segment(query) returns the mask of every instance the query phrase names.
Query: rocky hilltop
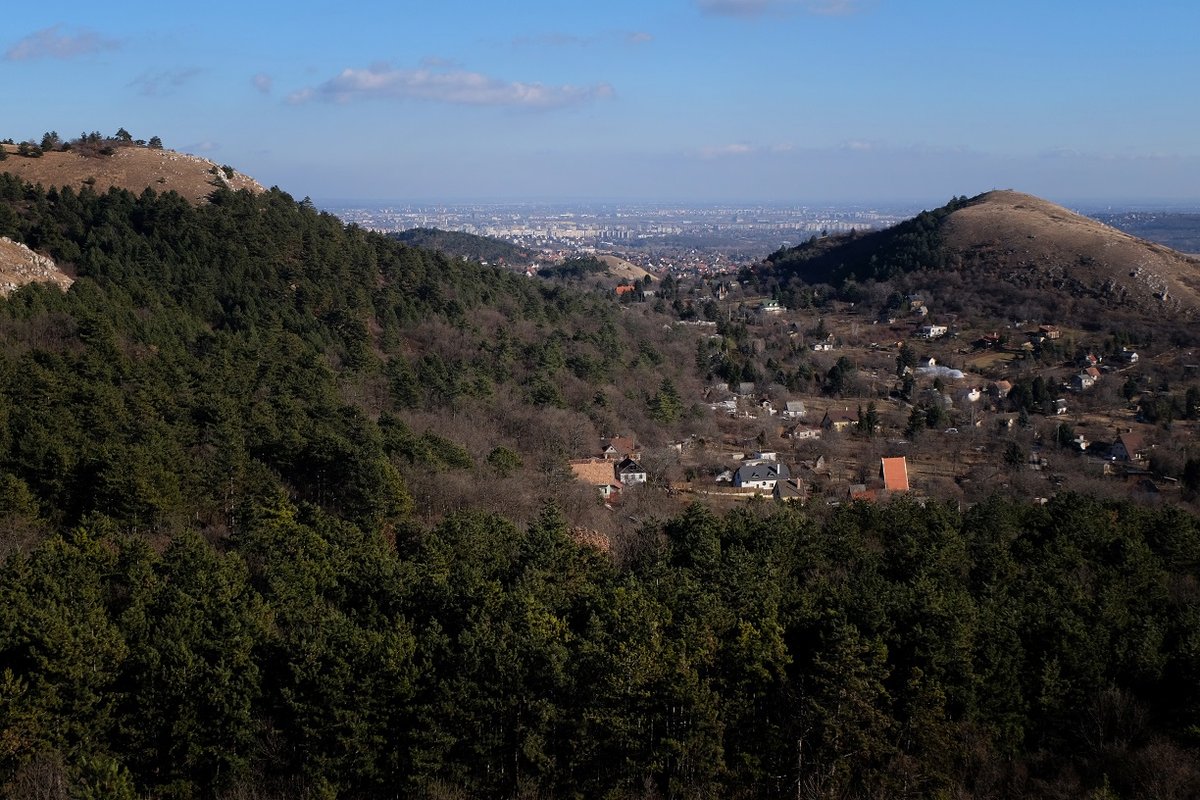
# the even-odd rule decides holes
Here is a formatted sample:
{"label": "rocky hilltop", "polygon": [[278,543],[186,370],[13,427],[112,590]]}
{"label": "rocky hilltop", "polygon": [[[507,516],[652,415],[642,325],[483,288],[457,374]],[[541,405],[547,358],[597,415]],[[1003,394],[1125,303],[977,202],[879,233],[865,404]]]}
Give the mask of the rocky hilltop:
{"label": "rocky hilltop", "polygon": [[133,146],[116,148],[108,155],[86,155],[74,150],[49,150],[36,157],[20,156],[16,145],[2,145],[9,157],[0,162],[0,172],[9,172],[28,182],[48,187],[70,186],[79,189],[87,184],[100,193],[114,186],[138,193],[149,187],[158,192],[174,191],[193,202],[204,202],[215,188],[245,189],[258,193],[264,190],[261,184],[250,177],[205,158],[172,150]]}

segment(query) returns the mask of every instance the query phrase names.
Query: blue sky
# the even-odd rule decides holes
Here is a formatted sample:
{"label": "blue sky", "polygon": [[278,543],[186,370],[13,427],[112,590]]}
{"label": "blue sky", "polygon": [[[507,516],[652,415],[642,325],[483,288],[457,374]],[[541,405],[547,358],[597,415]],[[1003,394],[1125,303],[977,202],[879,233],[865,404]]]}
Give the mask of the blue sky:
{"label": "blue sky", "polygon": [[653,0],[605,2],[319,2],[315,0],[186,3],[68,2],[7,7],[0,33],[0,76],[5,106],[0,136],[35,139],[48,129],[67,136],[126,127],[139,139],[159,135],[168,147],[202,153],[301,198],[430,200],[621,199],[699,201],[848,202],[925,201],[1012,187],[1063,202],[1200,201],[1200,107],[1194,81],[1200,74],[1200,4],[1192,0],[1068,3],[1022,0]]}

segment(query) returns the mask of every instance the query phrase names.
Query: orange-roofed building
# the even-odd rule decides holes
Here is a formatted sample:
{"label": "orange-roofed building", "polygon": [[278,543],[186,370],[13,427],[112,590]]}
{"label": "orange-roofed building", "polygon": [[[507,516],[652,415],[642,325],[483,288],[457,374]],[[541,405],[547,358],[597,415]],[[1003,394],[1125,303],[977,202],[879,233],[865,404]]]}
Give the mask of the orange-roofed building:
{"label": "orange-roofed building", "polygon": [[885,489],[891,492],[908,491],[910,488],[905,457],[881,458],[881,471]]}
{"label": "orange-roofed building", "polygon": [[617,479],[613,461],[598,459],[580,459],[569,462],[571,469],[575,477],[582,482],[596,487],[603,497],[607,498],[619,492],[622,487]]}

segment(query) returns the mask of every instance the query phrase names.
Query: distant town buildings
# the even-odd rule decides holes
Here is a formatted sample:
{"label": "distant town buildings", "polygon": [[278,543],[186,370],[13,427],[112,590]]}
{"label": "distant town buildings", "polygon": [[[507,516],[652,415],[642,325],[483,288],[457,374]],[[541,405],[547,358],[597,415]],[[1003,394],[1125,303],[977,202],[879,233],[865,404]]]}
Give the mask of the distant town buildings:
{"label": "distant town buildings", "polygon": [[322,209],[365,228],[385,232],[424,228],[459,231],[503,240],[537,252],[545,262],[576,254],[611,251],[651,272],[684,275],[712,275],[729,272],[783,246],[797,245],[815,235],[886,227],[911,216],[917,208],[880,209],[788,206],[677,206],[658,204],[565,205],[528,203],[480,204],[450,205],[396,205],[326,206]]}

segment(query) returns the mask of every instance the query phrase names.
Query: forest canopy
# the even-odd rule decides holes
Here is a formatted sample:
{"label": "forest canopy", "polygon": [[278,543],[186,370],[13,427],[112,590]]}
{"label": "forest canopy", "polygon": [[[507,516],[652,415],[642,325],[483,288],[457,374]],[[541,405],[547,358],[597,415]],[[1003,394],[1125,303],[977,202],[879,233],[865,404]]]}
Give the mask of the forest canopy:
{"label": "forest canopy", "polygon": [[[346,225],[275,189],[258,196],[221,190],[199,207],[172,193],[41,189],[0,174],[0,232],[51,256],[78,279],[69,291],[29,284],[0,303],[0,788],[7,797],[205,798],[564,797],[1189,797],[1200,793],[1200,526],[1186,513],[1065,494],[1040,507],[995,499],[965,511],[939,504],[847,505],[823,514],[757,502],[723,516],[696,506],[666,519],[644,518],[626,550],[613,556],[580,544],[559,506],[524,515],[513,490],[533,478],[554,487],[566,455],[620,406],[649,425],[686,426],[691,362],[663,327],[623,316],[612,299],[442,256]],[[488,494],[510,505],[457,507],[444,498]],[[447,417],[472,430],[449,436]],[[474,476],[450,496],[454,476]]]}

